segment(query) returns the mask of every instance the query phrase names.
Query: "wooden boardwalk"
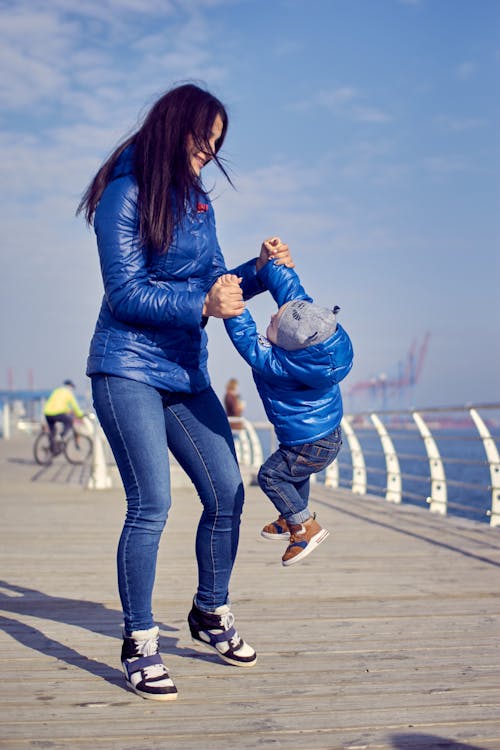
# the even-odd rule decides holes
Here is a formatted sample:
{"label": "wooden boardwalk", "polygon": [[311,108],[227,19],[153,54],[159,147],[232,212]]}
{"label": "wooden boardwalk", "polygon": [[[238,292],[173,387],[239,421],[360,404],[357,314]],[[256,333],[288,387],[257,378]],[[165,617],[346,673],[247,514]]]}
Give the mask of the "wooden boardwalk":
{"label": "wooden boardwalk", "polygon": [[180,692],[178,701],[162,704],[145,701],[125,689],[119,662],[121,617],[115,582],[115,549],[125,505],[120,488],[92,492],[80,486],[81,477],[62,464],[41,473],[31,460],[31,440],[17,438],[9,442],[0,441],[1,563],[0,602],[1,710],[0,748],[67,750],[220,750],[256,748],[383,750],[450,748],[477,750],[500,749],[500,531],[478,523],[442,518],[409,506],[395,508],[381,500],[315,486],[312,505],[332,536],[308,560],[289,569],[280,566],[281,545],[260,538],[260,527],[273,516],[268,502],[254,486],[248,489],[238,558],[232,582],[232,603],[240,632],[259,652],[256,668],[245,670],[225,665],[209,653],[196,651],[189,638],[186,618],[195,586],[194,535],[199,503],[191,489],[175,489],[172,513],[161,545],[155,594],[155,614],[161,627],[162,653]]}

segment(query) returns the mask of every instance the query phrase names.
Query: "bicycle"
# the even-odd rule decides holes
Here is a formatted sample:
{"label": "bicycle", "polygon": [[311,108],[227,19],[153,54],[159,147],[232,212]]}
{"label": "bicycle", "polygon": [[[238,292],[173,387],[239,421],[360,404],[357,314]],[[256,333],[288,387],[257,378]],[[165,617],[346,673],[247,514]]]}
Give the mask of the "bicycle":
{"label": "bicycle", "polygon": [[37,464],[44,466],[50,465],[55,457],[62,454],[70,464],[77,465],[83,464],[89,460],[92,454],[93,446],[93,441],[89,436],[80,432],[74,427],[62,438],[61,432],[62,426],[57,422],[55,432],[53,439],[51,437],[49,428],[46,424],[42,424],[41,430],[35,440],[33,448],[34,457]]}

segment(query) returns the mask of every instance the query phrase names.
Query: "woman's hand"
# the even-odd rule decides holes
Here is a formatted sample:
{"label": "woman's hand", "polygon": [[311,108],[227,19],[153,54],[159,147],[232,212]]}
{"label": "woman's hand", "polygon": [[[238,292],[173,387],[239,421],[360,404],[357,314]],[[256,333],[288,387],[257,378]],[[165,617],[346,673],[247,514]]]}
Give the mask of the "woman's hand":
{"label": "woman's hand", "polygon": [[274,260],[279,265],[284,265],[290,268],[296,267],[293,261],[287,244],[282,243],[280,237],[273,237],[266,240],[262,243],[260,254],[256,262],[256,270],[258,271],[270,260]]}
{"label": "woman's hand", "polygon": [[209,291],[206,297],[202,312],[203,316],[210,316],[223,319],[233,317],[242,313],[245,308],[242,291],[240,285],[242,278],[232,274],[225,274],[218,278]]}

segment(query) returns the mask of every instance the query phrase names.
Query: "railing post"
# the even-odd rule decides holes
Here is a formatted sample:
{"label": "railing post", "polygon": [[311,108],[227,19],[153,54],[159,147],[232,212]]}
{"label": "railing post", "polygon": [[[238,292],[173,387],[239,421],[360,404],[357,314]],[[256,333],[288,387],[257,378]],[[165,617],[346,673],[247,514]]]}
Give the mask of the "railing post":
{"label": "railing post", "polygon": [[10,439],[10,405],[6,400],[3,405],[2,414],[2,437],[6,440]]}
{"label": "railing post", "polygon": [[364,457],[360,443],[350,423],[348,418],[344,415],[341,422],[341,428],[345,435],[348,443],[351,455],[353,472],[351,491],[355,494],[366,494],[367,486],[367,475]]}
{"label": "railing post", "polygon": [[469,412],[475,424],[483,443],[484,448],[489,465],[491,479],[492,493],[492,499],[491,510],[486,511],[490,518],[490,526],[500,526],[500,460],[498,451],[495,443],[487,426],[484,421],[475,409],[471,408]]}
{"label": "railing post", "polygon": [[378,433],[383,449],[386,466],[387,482],[385,500],[399,504],[402,500],[402,484],[400,467],[398,458],[392,441],[385,426],[376,414],[372,413],[370,417]]}
{"label": "railing post", "polygon": [[331,465],[327,467],[325,475],[325,486],[335,488],[339,488],[339,466],[336,458]]}
{"label": "railing post", "polygon": [[245,418],[242,419],[249,440],[251,451],[251,467],[259,469],[263,462],[263,453],[261,443],[253,424]]}
{"label": "railing post", "polygon": [[93,420],[93,443],[91,473],[87,485],[87,489],[106,489],[112,486],[112,481],[109,473],[105,456],[103,431],[95,417]]}
{"label": "railing post", "polygon": [[429,428],[422,417],[418,412],[414,411],[412,415],[424,442],[429,462],[429,466],[431,478],[431,497],[426,499],[430,506],[430,511],[442,515],[446,515],[447,511],[447,491],[446,478],[443,463],[436,443]]}

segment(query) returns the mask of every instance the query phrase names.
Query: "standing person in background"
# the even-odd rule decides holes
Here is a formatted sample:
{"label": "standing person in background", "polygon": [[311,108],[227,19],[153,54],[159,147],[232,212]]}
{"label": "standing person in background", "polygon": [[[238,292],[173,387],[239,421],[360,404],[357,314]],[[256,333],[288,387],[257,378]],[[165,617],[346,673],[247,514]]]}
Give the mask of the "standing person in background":
{"label": "standing person in background", "polygon": [[240,397],[237,379],[231,377],[226,386],[226,390],[224,398],[224,404],[226,413],[230,420],[231,427],[233,431],[237,431],[243,429],[243,422],[233,418],[241,417],[243,414],[245,406],[245,402]]}
{"label": "standing person in background", "polygon": [[[302,286],[294,270],[276,265],[270,260],[258,273],[259,280],[269,289],[279,308],[272,317],[265,337],[259,334],[249,310],[225,320],[225,325],[235,347],[252,368],[254,379],[268,417],[275,429],[280,447],[263,463],[258,475],[258,484],[280,513],[278,519],[264,527],[260,533],[267,539],[288,541],[288,545],[282,557],[282,564],[288,566],[301,561],[329,536],[329,532],[320,526],[308,505],[311,475],[322,470],[335,460],[342,443],[340,425],[342,414],[342,402],[339,383],[352,369],[353,351],[349,336],[336,319],[337,305],[332,310],[315,305]],[[225,274],[218,280],[219,284],[235,285],[236,277]]]}
{"label": "standing person in background", "polygon": [[90,349],[87,372],[91,379],[95,410],[113,451],[126,493],[127,511],[117,555],[119,589],[124,617],[122,660],[127,685],[142,697],[157,700],[175,700],[178,692],[160,656],[158,633],[152,614],[152,597],[159,541],[170,509],[169,449],[190,477],[201,499],[202,511],[196,534],[198,585],[187,620],[193,641],[235,666],[250,667],[256,663],[256,651],[237,634],[229,600],[229,582],[236,555],[244,493],[231,431],[224,409],[211,387],[207,366],[207,335],[205,329],[208,317],[223,318],[243,313],[245,300],[262,291],[256,272],[272,257],[293,266],[287,246],[280,242],[271,248],[263,242],[258,256],[233,270],[240,283],[221,287],[214,282],[227,269],[217,240],[213,208],[201,178],[202,168],[211,160],[228,177],[218,156],[229,124],[226,111],[220,100],[197,86],[188,83],[166,92],[152,107],[138,130],[119,145],[95,175],[79,206],[96,233],[105,293]]}
{"label": "standing person in background", "polygon": [[53,451],[56,445],[54,445],[57,421],[63,424],[63,428],[61,435],[61,439],[72,429],[75,417],[81,419],[84,415],[74,395],[75,385],[70,379],[63,381],[63,385],[56,388],[52,391],[44,406],[44,416],[49,428],[51,447]]}

